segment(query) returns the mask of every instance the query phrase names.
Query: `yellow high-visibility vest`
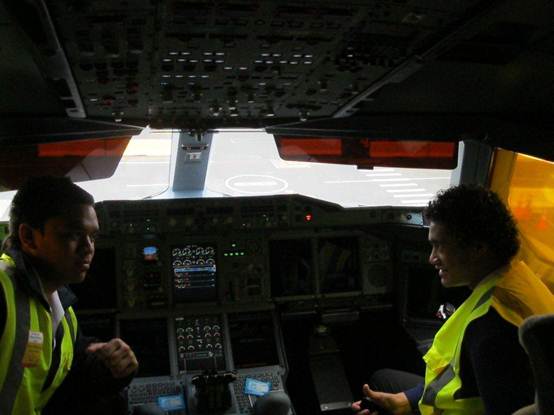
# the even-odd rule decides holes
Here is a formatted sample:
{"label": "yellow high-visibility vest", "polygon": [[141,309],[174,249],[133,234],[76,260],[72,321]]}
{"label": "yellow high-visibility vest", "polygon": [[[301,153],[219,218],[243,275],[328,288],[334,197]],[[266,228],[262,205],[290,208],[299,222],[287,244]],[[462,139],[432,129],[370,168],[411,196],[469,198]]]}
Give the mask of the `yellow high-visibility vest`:
{"label": "yellow high-visibility vest", "polygon": [[[70,306],[60,324],[63,331],[60,347],[60,360],[56,372],[50,373],[53,355],[53,332],[51,314],[38,299],[28,295],[18,288],[14,276],[14,261],[8,256],[3,254],[0,260],[0,283],[5,299],[7,315],[4,329],[0,336],[0,415],[18,414],[40,414],[47,402],[66,376],[72,366],[77,330],[77,320],[73,310]],[[42,347],[36,340],[42,337]],[[28,355],[34,351],[34,356]]]}
{"label": "yellow high-visibility vest", "polygon": [[515,261],[509,266],[501,269],[488,276],[476,286],[472,293],[436,334],[431,348],[424,357],[426,363],[425,386],[423,395],[419,403],[419,408],[422,415],[478,415],[486,413],[481,397],[476,397],[461,399],[456,397],[456,393],[461,389],[460,366],[461,347],[465,331],[471,322],[487,313],[491,306],[507,321],[519,327],[524,319],[532,315],[554,313],[554,296],[539,278],[521,261]]}

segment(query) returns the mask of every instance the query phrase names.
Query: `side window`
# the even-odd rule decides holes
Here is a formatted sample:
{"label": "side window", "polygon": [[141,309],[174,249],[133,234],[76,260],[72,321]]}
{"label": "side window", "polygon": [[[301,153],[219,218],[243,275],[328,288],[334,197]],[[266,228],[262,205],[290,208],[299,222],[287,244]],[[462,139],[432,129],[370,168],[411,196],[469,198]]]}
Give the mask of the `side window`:
{"label": "side window", "polygon": [[518,224],[521,236],[522,247],[521,254],[523,258],[527,263],[547,284],[554,292],[554,163],[519,153],[509,154],[503,150],[499,150],[498,158],[511,161],[511,177],[507,184],[506,179],[507,168],[494,169],[491,188],[504,196]]}

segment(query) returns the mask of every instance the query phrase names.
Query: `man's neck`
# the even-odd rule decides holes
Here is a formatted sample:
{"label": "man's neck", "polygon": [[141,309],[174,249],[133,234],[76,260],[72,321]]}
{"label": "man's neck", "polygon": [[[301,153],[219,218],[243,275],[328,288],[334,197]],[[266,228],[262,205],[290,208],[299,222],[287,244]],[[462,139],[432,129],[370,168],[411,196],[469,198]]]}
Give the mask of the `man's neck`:
{"label": "man's neck", "polygon": [[52,297],[53,294],[57,291],[59,287],[57,285],[49,283],[48,279],[43,278],[39,270],[38,272],[39,280],[42,292],[47,300]]}
{"label": "man's neck", "polygon": [[488,261],[490,262],[483,263],[479,265],[479,277],[475,278],[472,283],[469,284],[469,288],[473,291],[478,284],[485,279],[500,268],[501,268],[497,261]]}
{"label": "man's neck", "polygon": [[53,293],[57,291],[61,286],[56,280],[48,268],[38,259],[32,256],[25,252],[25,254],[29,262],[37,276],[41,287],[41,289],[46,298],[51,297]]}

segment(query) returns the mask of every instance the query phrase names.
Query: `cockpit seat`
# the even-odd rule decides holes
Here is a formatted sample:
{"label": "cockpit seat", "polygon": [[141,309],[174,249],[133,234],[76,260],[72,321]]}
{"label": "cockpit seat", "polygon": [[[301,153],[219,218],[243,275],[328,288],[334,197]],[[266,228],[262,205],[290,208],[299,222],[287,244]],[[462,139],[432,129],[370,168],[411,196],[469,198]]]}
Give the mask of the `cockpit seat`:
{"label": "cockpit seat", "polygon": [[519,328],[519,339],[521,344],[528,354],[535,383],[536,394],[535,399],[535,404],[521,409],[514,413],[514,415],[529,415],[533,414],[542,415],[554,415],[554,314],[546,314],[548,315],[532,316],[527,318]]}

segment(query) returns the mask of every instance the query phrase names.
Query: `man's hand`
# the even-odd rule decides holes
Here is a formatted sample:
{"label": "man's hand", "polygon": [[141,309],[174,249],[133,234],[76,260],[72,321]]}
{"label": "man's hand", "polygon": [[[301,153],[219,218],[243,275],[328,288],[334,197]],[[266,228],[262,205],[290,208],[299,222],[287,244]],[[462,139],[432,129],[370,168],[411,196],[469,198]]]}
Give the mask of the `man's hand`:
{"label": "man's hand", "polygon": [[[371,399],[380,407],[387,410],[394,415],[408,415],[412,413],[412,411],[408,400],[406,396],[403,392],[394,394],[390,393],[372,391],[366,383],[363,387],[363,394]],[[373,415],[378,413],[376,412],[370,414],[369,410],[365,410],[361,411],[360,402],[362,401],[357,401],[352,404],[352,409],[357,412],[357,415]]]}
{"label": "man's hand", "polygon": [[114,378],[118,379],[127,377],[133,373],[138,367],[138,362],[134,353],[130,347],[122,340],[118,338],[115,338],[106,343],[92,343],[87,347],[86,352],[95,354],[111,372]]}

